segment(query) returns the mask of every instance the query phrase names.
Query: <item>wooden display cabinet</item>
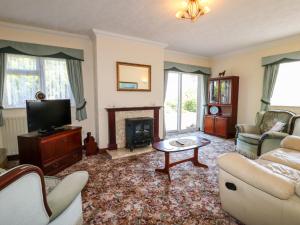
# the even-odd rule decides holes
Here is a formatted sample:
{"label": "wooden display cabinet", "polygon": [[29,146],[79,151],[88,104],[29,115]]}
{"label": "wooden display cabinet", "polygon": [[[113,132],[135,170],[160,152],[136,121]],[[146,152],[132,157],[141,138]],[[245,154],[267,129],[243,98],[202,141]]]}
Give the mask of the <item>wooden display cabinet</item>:
{"label": "wooden display cabinet", "polygon": [[229,76],[227,77],[223,77],[213,78],[209,79],[208,84],[208,112],[204,119],[204,131],[205,133],[226,138],[233,138],[235,135],[235,126],[237,122],[238,101],[239,83],[239,76]]}

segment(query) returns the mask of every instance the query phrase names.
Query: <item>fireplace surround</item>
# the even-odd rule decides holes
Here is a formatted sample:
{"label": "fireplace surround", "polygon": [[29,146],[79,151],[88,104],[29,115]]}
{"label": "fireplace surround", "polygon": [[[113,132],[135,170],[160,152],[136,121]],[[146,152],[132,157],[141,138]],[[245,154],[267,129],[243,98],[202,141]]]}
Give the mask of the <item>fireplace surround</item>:
{"label": "fireplace surround", "polygon": [[118,146],[116,140],[116,114],[117,112],[128,111],[144,111],[149,110],[153,111],[153,142],[155,142],[160,141],[159,134],[159,111],[161,107],[162,106],[147,106],[143,107],[132,107],[112,108],[105,108],[108,113],[108,127],[109,139],[108,150],[117,150]]}

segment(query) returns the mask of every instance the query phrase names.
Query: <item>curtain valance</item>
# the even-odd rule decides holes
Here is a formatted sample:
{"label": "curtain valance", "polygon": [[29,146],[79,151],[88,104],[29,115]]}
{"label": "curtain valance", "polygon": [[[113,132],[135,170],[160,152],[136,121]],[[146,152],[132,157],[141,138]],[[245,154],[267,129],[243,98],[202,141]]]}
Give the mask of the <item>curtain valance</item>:
{"label": "curtain valance", "polygon": [[18,54],[36,56],[43,57],[62,58],[67,59],[71,59],[83,61],[84,59],[84,54],[83,50],[78,49],[66,48],[44,45],[28,43],[11,41],[5,40],[0,40],[0,53],[5,53]]}
{"label": "curtain valance", "polygon": [[300,51],[296,51],[298,52],[293,52],[282,54],[276,55],[265,57],[262,58],[262,66],[265,66],[273,64],[277,64],[289,62],[296,61],[300,61]]}
{"label": "curtain valance", "polygon": [[198,66],[183,64],[171,62],[166,62],[165,61],[164,66],[165,71],[175,71],[187,73],[201,74],[206,75],[211,75],[211,68]]}

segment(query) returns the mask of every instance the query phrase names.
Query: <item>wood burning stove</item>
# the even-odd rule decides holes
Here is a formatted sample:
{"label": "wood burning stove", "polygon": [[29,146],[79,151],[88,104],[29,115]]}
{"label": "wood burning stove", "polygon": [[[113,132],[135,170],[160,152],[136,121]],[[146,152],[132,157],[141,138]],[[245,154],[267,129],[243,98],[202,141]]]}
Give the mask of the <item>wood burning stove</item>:
{"label": "wood burning stove", "polygon": [[125,119],[126,139],[126,148],[130,149],[131,151],[135,148],[140,147],[144,147],[150,145],[151,142],[152,144],[153,138],[153,118],[147,117],[141,117],[137,118],[131,118]]}

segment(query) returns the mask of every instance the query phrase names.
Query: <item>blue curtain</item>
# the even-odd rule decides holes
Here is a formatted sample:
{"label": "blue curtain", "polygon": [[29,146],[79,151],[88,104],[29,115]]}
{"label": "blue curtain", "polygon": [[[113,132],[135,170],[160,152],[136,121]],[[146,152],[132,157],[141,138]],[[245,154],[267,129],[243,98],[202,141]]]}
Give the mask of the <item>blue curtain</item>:
{"label": "blue curtain", "polygon": [[266,66],[265,67],[264,77],[263,84],[263,92],[261,102],[261,111],[268,111],[270,106],[270,101],[273,94],[274,89],[277,78],[278,73],[280,64],[271,64]]}
{"label": "blue curtain", "polygon": [[86,106],[86,101],[84,97],[84,90],[83,85],[82,70],[81,61],[77,60],[68,59],[67,62],[68,75],[73,95],[75,100],[76,106],[76,118],[79,122],[80,121],[87,119]]}

